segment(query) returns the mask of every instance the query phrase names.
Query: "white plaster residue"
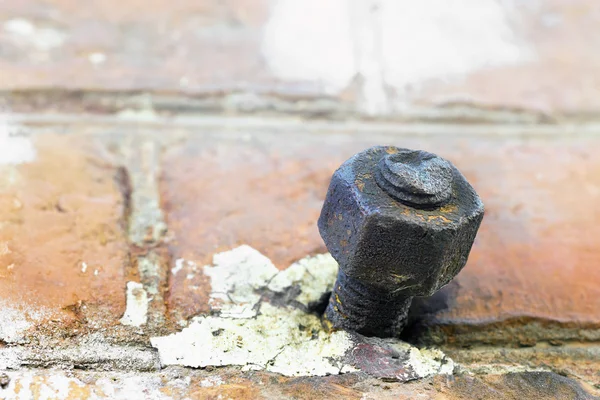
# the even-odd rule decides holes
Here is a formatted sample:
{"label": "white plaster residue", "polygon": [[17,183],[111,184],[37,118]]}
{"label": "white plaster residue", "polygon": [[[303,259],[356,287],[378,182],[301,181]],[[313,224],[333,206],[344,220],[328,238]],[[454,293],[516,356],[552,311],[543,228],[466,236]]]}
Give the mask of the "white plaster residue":
{"label": "white plaster residue", "polygon": [[269,281],[279,272],[268,258],[249,246],[244,245],[230,251],[216,254],[213,259],[214,266],[204,266],[204,274],[210,277],[212,290],[210,296],[209,304],[213,310],[219,310],[222,317],[239,318],[252,318],[256,313],[255,307],[260,300],[260,295],[256,293],[256,290],[267,286]]}
{"label": "white plaster residue", "polygon": [[210,297],[210,304],[213,311],[219,311],[219,316],[196,317],[181,333],[151,339],[152,345],[158,349],[162,364],[198,367],[229,365],[238,365],[248,369],[264,369],[290,376],[337,374],[353,370],[350,366],[340,365],[340,361],[352,344],[349,336],[346,332],[325,333],[318,317],[292,307],[277,307],[261,302],[261,297],[257,290],[269,288],[274,291],[283,291],[293,284],[299,284],[302,289],[308,289],[299,296],[305,304],[319,299],[335,279],[337,265],[329,255],[322,255],[301,260],[284,272],[279,272],[269,259],[252,248],[246,245],[214,256],[214,265],[204,267],[204,273],[211,278],[212,291]]}
{"label": "white plaster residue", "polygon": [[120,321],[123,325],[139,327],[147,322],[148,305],[149,301],[147,293],[142,284],[135,282],[127,282],[127,301],[126,310]]}
{"label": "white plaster residue", "polygon": [[399,341],[390,341],[387,343],[393,347],[401,353],[408,353],[409,357],[408,363],[418,377],[423,378],[434,375],[442,374],[445,375],[453,375],[454,365],[453,360],[446,356],[441,350],[424,348],[425,349],[419,349],[407,343]]}
{"label": "white plaster residue", "polygon": [[[184,381],[184,379],[170,379],[165,384],[163,376],[158,374],[132,373],[98,373],[96,379],[90,380],[91,376],[64,371],[54,370],[32,370],[22,369],[18,371],[7,371],[11,381],[5,389],[0,388],[0,399],[5,400],[58,400],[81,399],[98,400],[102,399],[123,400],[134,400],[138,399],[151,400],[170,400],[181,397],[177,393],[188,393],[189,382],[186,386],[176,383]],[[167,389],[163,393],[162,389]]]}
{"label": "white plaster residue", "polygon": [[307,306],[311,303],[319,301],[322,295],[327,292],[332,290],[338,271],[338,264],[330,254],[322,254],[311,257],[307,257],[295,263],[285,270],[277,274],[269,284],[268,288],[273,291],[280,292],[293,285],[300,285],[302,290],[301,294],[295,299],[299,302]]}
{"label": "white plaster residue", "polygon": [[90,63],[97,66],[104,63],[106,60],[106,54],[99,52],[95,52],[88,55],[88,59]]}
{"label": "white plaster residue", "polygon": [[[291,305],[269,303],[267,299],[273,292],[286,292],[293,286],[300,289],[300,293],[294,300],[305,305],[319,300],[332,288],[337,272],[337,264],[329,254],[304,258],[283,271],[279,273],[270,260],[249,246],[242,246],[214,256],[214,265],[204,267],[204,273],[211,278],[212,288],[210,303],[212,310],[216,315],[194,317],[183,331],[168,336],[151,338],[151,345],[158,349],[161,364],[197,367],[234,365],[241,366],[245,370],[266,370],[288,376],[320,376],[357,371],[354,366],[347,364],[349,352],[357,342],[359,336],[343,331],[330,332],[325,329],[319,317]],[[390,345],[397,347],[398,351],[409,355],[409,363],[417,375],[423,377],[438,373],[451,373],[453,368],[452,360],[446,359],[440,350],[419,350],[406,343],[390,340]]]}
{"label": "white plaster residue", "polygon": [[502,3],[495,0],[424,0],[420,1],[400,0],[382,0],[381,18],[383,66],[386,82],[396,88],[402,90],[408,85],[418,85],[428,80],[458,77],[483,68],[521,63],[530,59],[530,53],[525,43],[514,34],[507,20],[507,12]]}
{"label": "white plaster residue", "polygon": [[168,336],[151,339],[152,346],[158,348],[162,365],[181,365],[195,367],[234,365],[243,366],[247,369],[263,369],[291,376],[338,374],[343,367],[333,360],[342,357],[351,346],[351,340],[346,332],[337,332],[330,335],[324,332],[317,317],[292,308],[278,308],[264,303],[257,318],[239,318],[199,317],[193,320],[189,327],[178,333]]}
{"label": "white plaster residue", "polygon": [[32,46],[39,50],[46,51],[63,45],[67,37],[65,33],[53,28],[38,27],[32,22],[26,19],[20,18],[15,18],[5,22],[3,25],[3,30],[15,40]]}
{"label": "white plaster residue", "polygon": [[18,342],[24,338],[24,334],[37,322],[47,317],[47,312],[43,309],[35,309],[24,305],[17,307],[4,301],[0,301],[0,340],[10,343]]}
{"label": "white plaster residue", "polygon": [[183,269],[184,264],[185,260],[181,258],[180,258],[175,261],[175,267],[171,269],[171,271],[173,275],[177,275],[177,273]]}
{"label": "white plaster residue", "polygon": [[9,114],[0,112],[0,165],[20,164],[34,161],[36,154],[32,141],[29,137],[24,135],[26,133],[24,128],[12,122]]}
{"label": "white plaster residue", "polygon": [[436,349],[419,349],[415,347],[411,347],[410,352],[410,364],[416,373],[421,377],[425,377],[439,374],[446,375],[452,375],[454,368],[454,362],[440,350]]}
{"label": "white plaster residue", "polygon": [[356,69],[354,64],[353,45],[351,38],[351,25],[348,17],[347,0],[302,0],[277,0],[271,12],[271,17],[263,31],[262,52],[268,66],[277,77],[287,80],[304,80],[321,82],[325,91],[335,93],[348,85],[355,75]]}
{"label": "white plaster residue", "polygon": [[[482,69],[528,62],[533,58],[532,47],[512,30],[509,15],[520,12],[516,5],[495,0],[332,0],[325,2],[318,0],[275,0],[269,20],[265,27],[262,44],[262,53],[271,72],[280,79],[320,83],[328,94],[337,94],[350,85],[355,79],[359,86],[359,107],[369,115],[384,114],[401,105],[402,101],[421,89],[424,84],[433,80],[461,80],[468,74]],[[398,93],[396,98],[391,98],[391,93]]]}
{"label": "white plaster residue", "polygon": [[219,386],[223,384],[224,383],[221,377],[217,375],[213,376],[210,376],[200,382],[200,386],[203,387],[210,387]]}

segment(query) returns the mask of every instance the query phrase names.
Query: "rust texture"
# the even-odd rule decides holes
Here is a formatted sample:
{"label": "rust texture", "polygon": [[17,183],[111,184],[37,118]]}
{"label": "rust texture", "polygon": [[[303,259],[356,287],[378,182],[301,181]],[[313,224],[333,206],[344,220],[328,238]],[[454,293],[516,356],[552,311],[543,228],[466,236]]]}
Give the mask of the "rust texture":
{"label": "rust texture", "polygon": [[[44,322],[83,322],[86,317],[99,326],[111,324],[122,314],[125,304],[124,290],[126,279],[124,268],[128,261],[128,249],[125,228],[128,195],[121,190],[122,173],[117,166],[99,156],[101,146],[92,141],[65,136],[50,135],[34,139],[36,159],[33,163],[0,166],[0,300],[3,308],[14,307],[26,318],[32,317],[33,322],[51,327]],[[74,328],[61,327],[68,331]],[[2,323],[15,323],[9,320]]]}
{"label": "rust texture", "polygon": [[472,187],[451,163],[431,153],[393,147],[374,146],[355,155],[345,162],[333,175],[318,223],[320,233],[332,255],[341,266],[326,313],[327,319],[337,328],[343,328],[371,336],[398,336],[404,327],[410,304],[414,296],[429,296],[448,283],[464,267],[484,212],[483,204]]}

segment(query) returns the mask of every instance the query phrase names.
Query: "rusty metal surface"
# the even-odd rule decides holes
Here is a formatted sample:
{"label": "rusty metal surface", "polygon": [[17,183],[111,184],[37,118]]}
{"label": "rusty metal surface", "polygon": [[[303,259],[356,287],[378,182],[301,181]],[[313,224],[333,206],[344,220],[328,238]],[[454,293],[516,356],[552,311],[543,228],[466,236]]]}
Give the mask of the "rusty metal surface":
{"label": "rusty metal surface", "polygon": [[333,175],[318,223],[320,233],[330,252],[341,267],[326,313],[328,319],[335,327],[344,328],[368,335],[383,336],[398,336],[403,328],[412,296],[429,296],[450,281],[464,266],[483,215],[483,204],[473,189],[458,170],[447,161],[430,153],[392,147],[376,146],[358,153],[345,162]]}

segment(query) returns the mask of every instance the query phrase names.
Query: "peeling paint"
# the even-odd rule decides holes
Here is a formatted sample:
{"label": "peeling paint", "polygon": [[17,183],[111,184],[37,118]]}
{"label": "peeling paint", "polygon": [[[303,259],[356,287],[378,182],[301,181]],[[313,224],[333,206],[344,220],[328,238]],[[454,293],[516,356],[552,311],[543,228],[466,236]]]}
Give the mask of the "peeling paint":
{"label": "peeling paint", "polygon": [[210,277],[212,288],[209,304],[213,310],[220,312],[221,317],[238,318],[250,318],[256,315],[255,307],[260,300],[261,295],[257,293],[258,289],[266,287],[269,281],[279,272],[270,260],[249,246],[244,245],[230,251],[214,255],[214,266],[206,266],[203,273]]}
{"label": "peeling paint", "polygon": [[258,315],[254,318],[197,317],[182,332],[165,337],[151,339],[152,345],[157,348],[163,365],[180,365],[196,367],[235,365],[243,366],[245,370],[266,370],[280,373],[287,376],[326,375],[339,373],[344,367],[342,359],[351,344],[350,336],[344,332],[336,332],[330,335],[322,329],[319,318],[296,309],[275,307],[268,304],[263,304]]}
{"label": "peeling paint", "polygon": [[[215,255],[213,265],[204,267],[204,273],[211,278],[212,290],[210,297],[211,315],[194,317],[183,331],[168,336],[151,338],[151,345],[158,349],[162,365],[178,365],[197,367],[236,365],[245,370],[264,370],[288,376],[321,376],[358,371],[357,365],[371,363],[370,357],[375,356],[386,367],[385,371],[374,369],[373,376],[404,381],[441,373],[452,373],[453,363],[439,350],[420,350],[400,341],[369,338],[343,331],[331,332],[325,328],[319,316],[307,311],[309,304],[320,300],[332,287],[337,271],[337,265],[330,255],[308,257],[295,263],[286,270],[279,272],[268,258],[246,245]],[[352,351],[361,346],[364,351]],[[270,302],[276,298],[288,299]]]}
{"label": "peeling paint", "polygon": [[[269,290],[276,292],[282,292],[287,288],[296,285],[301,285],[302,292],[294,299],[305,306],[320,300],[323,294],[332,290],[338,271],[338,264],[330,254],[322,254],[311,257],[307,257],[293,264],[285,270],[277,274],[270,282],[268,286]],[[309,281],[311,284],[304,284]]]}
{"label": "peeling paint", "polygon": [[172,275],[176,276],[178,272],[182,270],[185,262],[185,260],[181,258],[175,261],[175,268],[174,266],[171,270]]}
{"label": "peeling paint", "polygon": [[147,293],[142,284],[135,282],[127,282],[127,300],[126,311],[120,321],[123,325],[139,327],[147,322],[148,305],[149,301]]}

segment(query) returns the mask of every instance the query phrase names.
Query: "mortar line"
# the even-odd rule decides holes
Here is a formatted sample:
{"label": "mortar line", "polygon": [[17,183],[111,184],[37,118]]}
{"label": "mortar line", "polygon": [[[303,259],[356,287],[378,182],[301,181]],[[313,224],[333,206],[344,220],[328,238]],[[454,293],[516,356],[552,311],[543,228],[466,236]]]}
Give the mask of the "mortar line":
{"label": "mortar line", "polygon": [[343,121],[321,120],[308,120],[299,118],[188,115],[184,116],[162,116],[157,114],[150,118],[126,118],[115,115],[69,114],[55,114],[51,115],[10,113],[10,120],[34,128],[38,126],[83,125],[88,126],[115,126],[126,128],[164,129],[169,128],[223,131],[233,130],[256,131],[271,130],[310,133],[321,135],[338,133],[351,134],[391,134],[421,136],[486,137],[582,137],[600,137],[600,123],[592,122],[549,124],[481,124],[441,123],[421,123],[366,121],[349,120]]}

